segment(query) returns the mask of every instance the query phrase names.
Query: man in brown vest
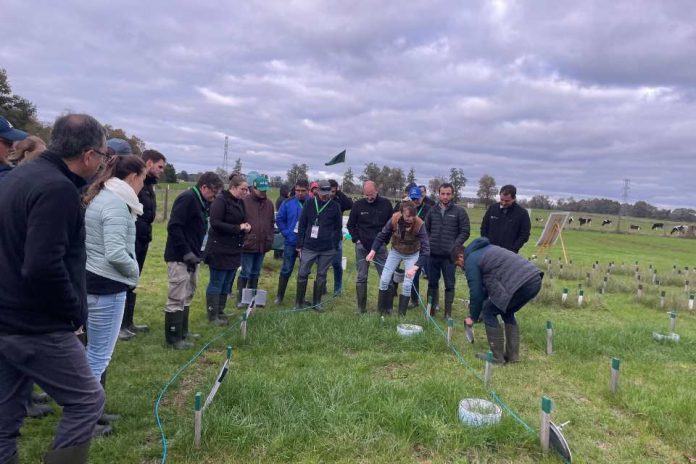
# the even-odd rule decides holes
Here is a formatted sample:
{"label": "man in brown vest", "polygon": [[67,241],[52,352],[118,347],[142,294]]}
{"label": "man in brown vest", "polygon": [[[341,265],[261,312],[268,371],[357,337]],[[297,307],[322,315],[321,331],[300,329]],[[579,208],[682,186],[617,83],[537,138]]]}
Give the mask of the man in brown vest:
{"label": "man in brown vest", "polygon": [[392,248],[388,255],[381,275],[378,305],[381,314],[390,314],[388,301],[390,297],[388,289],[395,270],[402,260],[406,270],[399,300],[399,315],[405,315],[409,303],[413,278],[425,262],[429,254],[429,243],[423,220],[418,217],[415,204],[409,200],[401,203],[400,211],[394,214],[374,240],[371,251],[366,257],[366,261],[372,261],[378,250],[391,239]]}

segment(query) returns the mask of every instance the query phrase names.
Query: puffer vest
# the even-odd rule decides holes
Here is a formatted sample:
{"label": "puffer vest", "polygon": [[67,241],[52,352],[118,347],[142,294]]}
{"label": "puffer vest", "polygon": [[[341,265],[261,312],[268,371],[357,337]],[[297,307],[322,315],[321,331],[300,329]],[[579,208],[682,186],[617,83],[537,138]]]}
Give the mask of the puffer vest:
{"label": "puffer vest", "polygon": [[405,255],[410,255],[420,251],[420,240],[418,236],[420,229],[423,225],[423,220],[415,216],[413,224],[409,227],[404,229],[400,226],[399,222],[402,213],[398,212],[393,214],[391,219],[393,232],[391,242],[392,248]]}

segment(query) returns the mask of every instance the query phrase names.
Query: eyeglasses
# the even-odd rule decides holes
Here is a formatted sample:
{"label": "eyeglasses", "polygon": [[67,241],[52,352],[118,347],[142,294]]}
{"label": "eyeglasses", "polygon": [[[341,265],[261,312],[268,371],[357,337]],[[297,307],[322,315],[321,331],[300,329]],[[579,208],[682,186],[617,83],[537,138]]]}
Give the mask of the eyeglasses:
{"label": "eyeglasses", "polygon": [[104,158],[104,159],[108,159],[111,157],[106,153],[102,152],[99,150],[95,148],[91,148],[91,151],[93,151]]}

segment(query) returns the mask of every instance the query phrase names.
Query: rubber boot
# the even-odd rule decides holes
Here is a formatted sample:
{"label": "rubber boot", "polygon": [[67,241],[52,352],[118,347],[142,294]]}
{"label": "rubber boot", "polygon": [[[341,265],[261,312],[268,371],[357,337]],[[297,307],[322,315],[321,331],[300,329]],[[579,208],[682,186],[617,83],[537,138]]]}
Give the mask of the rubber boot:
{"label": "rubber boot", "polygon": [[26,407],[26,415],[31,418],[38,419],[44,417],[53,413],[54,412],[53,408],[46,404],[37,404],[30,401]]}
{"label": "rubber boot", "polygon": [[426,301],[431,301],[431,297],[432,299],[430,312],[430,316],[434,317],[438,309],[439,301],[439,289],[428,288],[428,292],[427,294],[428,300]]}
{"label": "rubber boot", "polygon": [[279,274],[277,294],[274,303],[278,305],[282,304],[286,290],[290,275]]}
{"label": "rubber boot", "polygon": [[388,302],[390,298],[390,289],[384,290],[380,289],[378,295],[378,308],[380,315],[384,316],[390,314],[388,307]]}
{"label": "rubber boot", "polygon": [[307,282],[306,280],[302,282],[298,281],[296,285],[296,292],[295,307],[294,309],[298,310],[306,307],[305,300],[306,291],[307,287]]}
{"label": "rubber boot", "polygon": [[313,310],[319,312],[325,312],[321,306],[321,299],[324,292],[326,288],[326,281],[322,284],[315,280],[313,288],[312,307]]}
{"label": "rubber boot", "polygon": [[[505,362],[504,354],[505,348],[505,344],[504,331],[500,326],[492,327],[486,324],[485,329],[490,350],[493,354],[493,362],[497,364],[504,364]],[[476,357],[485,361],[488,353],[477,353]]]}
{"label": "rubber boot", "polygon": [[387,291],[388,293],[385,302],[385,309],[387,314],[391,314],[393,309],[393,301],[395,294],[395,285],[393,282],[389,284]]}
{"label": "rubber boot", "polygon": [[514,363],[519,362],[519,353],[520,341],[519,328],[517,324],[505,324],[505,333],[506,343],[505,354],[505,358],[508,363]]}
{"label": "rubber boot", "polygon": [[3,464],[18,464],[20,463],[19,458],[19,454],[20,453],[16,452],[12,456],[5,461],[4,462]]}
{"label": "rubber boot", "polygon": [[88,462],[88,456],[90,443],[89,441],[80,445],[70,447],[51,450],[45,454],[43,462],[46,464],[84,464]]}
{"label": "rubber boot", "polygon": [[357,310],[358,313],[362,314],[366,313],[367,309],[367,283],[356,283]]}
{"label": "rubber boot", "polygon": [[228,320],[228,316],[225,312],[226,305],[228,297],[228,295],[226,294],[220,294],[219,296],[218,313],[218,318],[226,321]]}
{"label": "rubber boot", "polygon": [[183,311],[178,311],[174,312],[165,312],[165,340],[167,345],[173,349],[180,350],[191,348],[193,344],[183,340],[183,319],[184,315]]}
{"label": "rubber boot", "polygon": [[452,317],[452,308],[455,295],[455,293],[454,289],[450,290],[445,290],[445,313],[444,315],[446,320]]}
{"label": "rubber boot", "polygon": [[[138,325],[134,323],[134,311],[137,299],[137,294],[133,292],[128,292],[126,300],[126,310],[128,310],[128,318],[126,327],[130,332],[137,333],[145,333],[149,331],[149,326],[145,325]],[[124,323],[126,320],[126,314],[124,309]]]}
{"label": "rubber boot", "polygon": [[415,308],[419,306],[419,300],[418,296],[419,292],[418,280],[414,280],[413,283],[411,291],[411,302],[409,306],[409,308]]}
{"label": "rubber boot", "polygon": [[243,289],[247,287],[248,280],[247,278],[239,277],[237,280],[237,287],[238,291],[237,302],[237,306],[238,308],[242,308],[246,306],[246,305],[242,303],[242,295]]}
{"label": "rubber boot", "polygon": [[[182,339],[185,340],[189,338],[199,338],[201,334],[197,333],[193,333],[189,331],[189,319],[190,307],[185,305],[183,312],[182,325]],[[192,346],[194,345],[190,342],[185,342]]]}
{"label": "rubber boot", "polygon": [[[97,424],[106,425],[112,425],[113,422],[117,421],[120,417],[120,415],[103,413],[101,417],[98,419]],[[104,391],[106,390],[107,369],[102,374],[100,379],[100,383]]]}
{"label": "rubber boot", "polygon": [[207,312],[208,321],[211,325],[220,326],[228,323],[218,318],[219,302],[219,294],[206,294]]}
{"label": "rubber boot", "polygon": [[407,311],[408,306],[410,301],[410,295],[400,295],[399,298],[399,304],[398,308],[400,317],[401,316],[405,316]]}

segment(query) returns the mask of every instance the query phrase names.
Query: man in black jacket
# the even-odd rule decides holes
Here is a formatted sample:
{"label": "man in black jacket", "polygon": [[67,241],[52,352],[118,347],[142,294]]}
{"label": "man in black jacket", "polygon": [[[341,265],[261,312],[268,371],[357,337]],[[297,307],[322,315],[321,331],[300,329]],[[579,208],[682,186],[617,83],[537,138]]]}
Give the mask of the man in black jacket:
{"label": "man in black jacket", "polygon": [[15,443],[26,412],[25,406],[34,382],[64,408],[52,448],[45,456],[45,462],[86,463],[94,426],[102,414],[105,398],[103,389],[88,367],[84,347],[74,334],[87,320],[85,228],[82,207],[78,189],[97,172],[106,156],[106,132],[98,121],[85,114],[68,114],[57,119],[53,127],[49,149],[36,160],[20,166],[9,173],[0,187],[0,203],[5,211],[0,216],[0,352],[0,462],[19,462]]}
{"label": "man in black jacket", "polygon": [[513,185],[505,185],[500,190],[500,200],[498,204],[491,205],[486,212],[483,218],[481,226],[481,236],[489,239],[490,243],[507,249],[517,254],[522,247],[529,239],[530,235],[531,223],[528,212],[516,203],[516,187]]}
{"label": "man in black jacket", "polygon": [[[139,200],[143,207],[143,214],[136,219],[136,240],[135,247],[136,257],[141,275],[152,237],[152,225],[156,217],[156,197],[154,186],[164,171],[166,160],[164,154],[152,149],[143,151],[142,158],[146,165],[147,174],[143,187],[138,195]],[[148,325],[136,325],[133,319],[136,300],[136,293],[132,290],[128,290],[126,298],[126,302],[119,336],[120,340],[128,340],[138,332],[145,332],[149,330]]]}
{"label": "man in black jacket", "polygon": [[298,225],[297,242],[296,248],[300,256],[300,267],[297,280],[296,310],[304,306],[308,277],[313,264],[317,263],[317,276],[314,284],[312,306],[315,310],[320,311],[321,293],[326,281],[326,274],[336,252],[341,235],[342,223],[340,207],[337,202],[330,200],[331,187],[328,181],[320,181],[316,196],[306,202],[301,214]]}
{"label": "man in black jacket", "polygon": [[455,266],[451,259],[451,254],[454,248],[461,245],[470,237],[470,223],[466,211],[452,202],[454,187],[449,183],[442,183],[438,189],[439,203],[432,208],[426,218],[425,223],[430,242],[430,256],[427,269],[428,279],[428,301],[432,298],[431,315],[434,316],[438,308],[439,298],[439,280],[442,273],[445,285],[445,318],[450,318],[455,291]]}
{"label": "man in black jacket", "polygon": [[[334,275],[334,296],[340,293],[342,289],[342,281],[343,273],[342,260],[343,256],[342,252],[343,246],[342,236],[338,243],[337,253],[336,253],[332,262],[333,273]],[[342,217],[343,220],[343,213],[352,209],[353,205],[353,201],[341,191],[337,182],[333,179],[329,179],[329,183],[331,187],[331,200],[339,204]],[[323,293],[326,293],[325,288]]]}
{"label": "man in black jacket", "polygon": [[222,189],[224,184],[215,172],[205,172],[199,179],[196,186],[181,193],[174,201],[167,230],[168,234],[165,249],[164,258],[167,263],[169,286],[167,303],[165,309],[165,342],[175,349],[186,349],[194,346],[185,338],[196,336],[188,333],[188,320],[190,305],[196,289],[198,264],[201,260],[203,241],[208,229],[208,218],[209,204]]}
{"label": "man in black jacket", "polygon": [[[355,202],[351,211],[347,225],[352,240],[355,245],[355,253],[357,269],[356,290],[358,313],[365,313],[367,309],[367,288],[369,265],[365,258],[370,251],[375,238],[392,216],[392,206],[390,201],[380,196],[375,183],[371,181],[366,181],[363,186],[363,192],[364,198]],[[380,277],[387,257],[386,247],[382,247],[375,255],[374,263]]]}

